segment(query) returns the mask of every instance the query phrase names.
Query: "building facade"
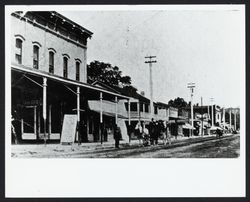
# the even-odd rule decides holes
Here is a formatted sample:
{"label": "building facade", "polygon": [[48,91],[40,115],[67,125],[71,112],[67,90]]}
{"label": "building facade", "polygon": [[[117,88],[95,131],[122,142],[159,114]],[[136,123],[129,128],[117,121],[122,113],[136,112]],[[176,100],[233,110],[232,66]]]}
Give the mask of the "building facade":
{"label": "building facade", "polygon": [[[12,116],[15,120],[14,123],[17,133],[20,134],[20,139],[60,139],[62,130],[64,115],[69,114],[75,114],[77,118],[76,140],[81,141],[99,141],[100,134],[103,127],[103,105],[98,106],[101,113],[98,116],[98,126],[94,127],[91,121],[93,118],[93,111],[89,106],[89,100],[107,100],[113,103],[113,107],[116,115],[112,123],[113,126],[117,121],[118,114],[117,107],[119,100],[129,98],[118,93],[92,85],[86,83],[87,79],[86,63],[87,41],[91,37],[93,33],[56,12],[52,11],[42,12],[15,12],[11,14],[11,80]],[[89,136],[90,131],[91,132],[94,137]]]}

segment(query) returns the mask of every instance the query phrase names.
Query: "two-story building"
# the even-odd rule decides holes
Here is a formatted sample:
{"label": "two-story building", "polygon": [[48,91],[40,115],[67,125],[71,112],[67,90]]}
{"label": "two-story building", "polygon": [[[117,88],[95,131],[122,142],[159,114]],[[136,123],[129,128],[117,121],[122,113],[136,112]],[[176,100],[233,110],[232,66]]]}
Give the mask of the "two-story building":
{"label": "two-story building", "polygon": [[[101,101],[107,100],[113,103],[113,109],[115,116],[112,124],[118,123],[118,114],[117,107],[119,100],[130,98],[119,93],[93,85],[87,84],[87,71],[86,66],[87,40],[92,37],[92,32],[54,11],[33,11],[31,12],[15,12],[11,14],[11,93],[12,115],[15,120],[15,128],[21,139],[60,139],[64,115],[67,114],[77,114],[78,132],[75,138],[83,141],[88,141],[92,139],[97,141],[101,138],[91,137],[88,134],[99,133],[103,123],[103,109],[105,104]],[[92,118],[92,111],[89,106],[89,100],[100,100],[98,124],[93,127]]]}

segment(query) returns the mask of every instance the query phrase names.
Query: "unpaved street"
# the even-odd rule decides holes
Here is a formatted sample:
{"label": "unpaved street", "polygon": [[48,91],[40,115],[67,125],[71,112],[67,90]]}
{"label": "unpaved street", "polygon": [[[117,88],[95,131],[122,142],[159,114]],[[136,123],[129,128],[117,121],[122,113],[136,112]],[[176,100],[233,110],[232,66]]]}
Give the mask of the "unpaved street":
{"label": "unpaved street", "polygon": [[77,145],[68,146],[57,144],[48,144],[47,146],[41,145],[12,145],[12,157],[23,158],[234,158],[239,156],[240,142],[240,135],[227,135],[219,139],[214,136],[206,137],[191,138],[173,141],[172,145],[165,145],[161,144],[156,146],[151,146],[143,147],[136,144],[130,145],[126,144],[122,144],[120,149],[115,149],[112,144],[106,145],[99,145],[84,144],[79,146]]}

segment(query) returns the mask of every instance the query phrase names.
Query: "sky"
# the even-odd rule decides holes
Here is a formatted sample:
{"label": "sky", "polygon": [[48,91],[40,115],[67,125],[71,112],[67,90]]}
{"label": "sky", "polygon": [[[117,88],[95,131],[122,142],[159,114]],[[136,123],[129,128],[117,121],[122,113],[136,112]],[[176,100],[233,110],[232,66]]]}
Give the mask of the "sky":
{"label": "sky", "polygon": [[244,35],[243,20],[241,11],[237,10],[213,10],[209,9],[183,10],[177,10],[118,10],[106,11],[108,10],[82,11],[58,11],[60,13],[84,27],[93,32],[92,38],[88,40],[87,63],[96,60],[109,63],[118,66],[124,75],[129,75],[132,79],[132,83],[138,90],[138,92],[144,91],[146,96],[149,97],[149,65],[145,63],[145,56],[151,55],[156,56],[157,63],[153,63],[153,88],[154,100],[167,103],[171,99],[181,97],[190,102],[190,91],[187,87],[187,83],[191,82],[195,83],[194,96],[194,102],[200,104],[202,96],[203,100],[203,105],[211,104],[210,98],[214,98],[214,102],[222,107],[236,107],[240,106],[241,99],[242,71],[244,71],[244,45],[243,41]]}

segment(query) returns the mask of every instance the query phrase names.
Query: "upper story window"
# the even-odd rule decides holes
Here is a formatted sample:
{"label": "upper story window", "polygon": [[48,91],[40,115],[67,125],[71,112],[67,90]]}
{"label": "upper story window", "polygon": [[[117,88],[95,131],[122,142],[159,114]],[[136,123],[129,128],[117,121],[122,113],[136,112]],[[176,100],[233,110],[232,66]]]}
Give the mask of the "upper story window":
{"label": "upper story window", "polygon": [[50,51],[49,52],[49,73],[55,74],[54,73],[54,52]]}
{"label": "upper story window", "polygon": [[145,104],[144,103],[140,103],[140,111],[143,112],[144,110],[144,106]]}
{"label": "upper story window", "polygon": [[154,106],[154,114],[158,114],[158,110],[157,106]]}
{"label": "upper story window", "polygon": [[130,110],[133,111],[137,111],[137,102],[131,102],[130,106]]}
{"label": "upper story window", "polygon": [[38,69],[39,67],[39,47],[36,45],[34,45],[33,48],[33,68]]}
{"label": "upper story window", "polygon": [[17,64],[22,64],[22,40],[20,39],[16,39],[16,43],[15,56],[15,60]]}
{"label": "upper story window", "polygon": [[77,61],[76,64],[76,80],[79,81],[80,79],[80,62]]}
{"label": "upper story window", "polygon": [[68,58],[67,57],[63,57],[63,77],[67,78],[68,76]]}

